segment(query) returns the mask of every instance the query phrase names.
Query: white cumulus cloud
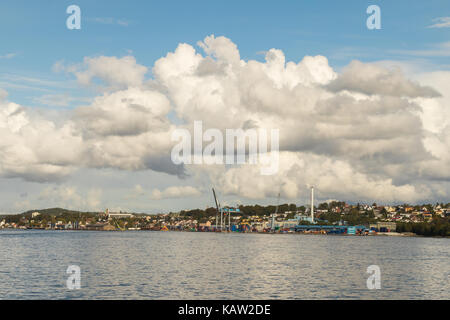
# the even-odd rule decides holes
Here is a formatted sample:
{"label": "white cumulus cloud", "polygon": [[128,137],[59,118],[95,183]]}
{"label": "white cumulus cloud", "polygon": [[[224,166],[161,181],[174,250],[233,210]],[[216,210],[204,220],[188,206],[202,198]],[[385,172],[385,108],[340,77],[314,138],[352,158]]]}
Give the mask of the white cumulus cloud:
{"label": "white cumulus cloud", "polygon": [[[248,199],[275,196],[279,191],[288,199],[302,197],[313,184],[323,199],[363,200],[382,202],[392,202],[433,200],[449,194],[450,186],[449,92],[447,72],[426,73],[410,79],[399,69],[383,67],[375,63],[352,62],[340,72],[333,69],[325,56],[308,56],[296,61],[287,61],[282,50],[271,48],[267,49],[264,61],[242,59],[236,44],[226,37],[210,35],[198,43],[201,51],[184,42],[149,66],[139,65],[134,57],[87,57],[82,63],[66,66],[57,63],[54,68],[71,72],[83,86],[102,81],[101,93],[90,104],[76,107],[69,118],[58,124],[23,107],[7,100],[6,92],[0,90],[0,175],[35,181],[53,181],[68,178],[77,168],[112,168],[127,171],[151,170],[177,176],[181,178],[207,176],[210,184],[215,184],[222,194],[241,196]],[[194,121],[202,121],[205,130],[209,128],[226,129],[280,129],[280,170],[275,176],[262,177],[258,165],[229,166],[221,165],[174,165],[169,157],[172,149],[171,133],[178,128],[192,129]],[[187,187],[174,186],[163,190],[155,189],[149,194],[152,199],[177,198],[200,195],[200,188],[194,185]],[[146,81],[145,76],[150,68],[153,79]]]}

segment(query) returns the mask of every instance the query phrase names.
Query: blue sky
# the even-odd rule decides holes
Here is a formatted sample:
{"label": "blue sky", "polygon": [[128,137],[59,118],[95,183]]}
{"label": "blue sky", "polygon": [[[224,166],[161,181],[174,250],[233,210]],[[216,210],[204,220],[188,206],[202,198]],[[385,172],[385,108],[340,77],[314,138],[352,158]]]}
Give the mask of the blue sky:
{"label": "blue sky", "polygon": [[[28,119],[33,119],[35,109],[43,115],[38,122],[2,118],[0,108],[0,130],[13,122],[26,129],[18,133],[13,129],[8,134],[12,140],[0,144],[0,151],[12,149],[14,157],[5,157],[5,166],[0,152],[0,212],[13,212],[40,206],[65,205],[52,200],[66,197],[73,202],[72,209],[80,199],[90,198],[86,191],[91,189],[94,208],[120,208],[141,211],[183,209],[212,205],[210,191],[213,182],[206,174],[184,180],[165,172],[146,168],[142,171],[124,170],[115,163],[115,148],[110,149],[112,162],[102,167],[77,165],[80,158],[68,159],[40,151],[41,145],[28,137],[42,124],[50,131],[45,138],[55,137],[54,143],[63,148],[66,141],[77,142],[66,131],[50,130],[51,125],[41,119],[49,120],[59,124],[77,124],[86,135],[87,150],[91,147],[88,130],[71,118],[81,106],[89,105],[96,111],[99,107],[105,118],[93,117],[93,122],[102,123],[114,112],[92,104],[92,98],[113,96],[116,92],[110,88],[101,91],[95,84],[100,77],[96,74],[87,86],[76,79],[73,72],[56,72],[54,66],[59,62],[66,66],[81,64],[86,57],[116,57],[118,65],[130,66],[130,73],[143,66],[148,68],[144,81],[152,77],[151,70],[157,60],[175,50],[180,43],[187,43],[206,56],[196,43],[213,34],[218,44],[222,35],[237,45],[241,59],[264,61],[266,52],[273,48],[280,49],[288,60],[299,64],[299,75],[306,68],[320,77],[327,73],[330,78],[324,82],[315,79],[318,92],[324,90],[323,85],[353,60],[403,67],[406,77],[418,82],[410,83],[402,76],[377,70],[373,79],[368,74],[368,91],[381,96],[389,103],[391,96],[384,87],[378,88],[377,71],[401,87],[421,91],[417,83],[433,87],[444,96],[427,100],[418,94],[417,104],[423,103],[423,134],[417,134],[417,143],[410,143],[409,136],[415,137],[414,127],[407,135],[400,129],[396,139],[386,139],[380,162],[366,155],[339,158],[345,162],[336,164],[333,143],[325,139],[324,146],[330,146],[331,155],[323,160],[320,152],[316,155],[325,165],[303,169],[315,171],[333,165],[324,175],[336,173],[346,192],[317,190],[317,196],[324,200],[340,196],[339,200],[361,201],[383,193],[379,186],[384,185],[399,193],[417,195],[426,191],[433,196],[425,198],[430,201],[447,199],[450,188],[450,177],[443,172],[450,162],[450,138],[445,128],[450,126],[449,107],[450,93],[450,0],[411,1],[401,0],[291,1],[241,0],[216,1],[208,0],[176,1],[67,1],[55,0],[31,1],[17,0],[0,2],[0,103],[13,102],[25,107]],[[196,187],[203,192],[198,199],[188,192],[181,201],[169,197],[157,200],[141,190],[163,189],[179,185]],[[78,169],[65,180],[35,181],[25,176],[35,167],[43,172],[56,163],[62,169]],[[246,202],[254,203],[275,202],[277,190],[266,191],[264,199],[249,200],[232,193],[234,189],[245,190],[246,179],[241,187],[215,188],[229,203]],[[296,180],[289,171],[280,180],[300,195],[285,201],[303,203],[309,198],[302,188],[309,183],[307,174]],[[414,159],[418,163],[413,172],[409,163],[411,152],[407,147],[422,144],[428,146],[427,153],[440,160],[427,167],[423,159]],[[378,138],[376,128],[385,125],[395,128],[398,119],[391,120],[387,112],[386,119],[380,114],[379,124],[373,123],[373,135],[354,150],[366,150]],[[366,27],[367,7],[375,4],[381,8],[381,30],[370,30]],[[78,5],[81,9],[81,30],[69,30],[66,26],[68,5]],[[161,93],[167,97],[178,111],[182,109],[174,100],[176,90],[190,87],[190,78],[185,78],[167,93],[169,85],[160,83]],[[357,112],[350,115],[348,133],[357,132],[363,116]],[[332,70],[317,69],[321,57],[300,64],[304,56],[325,56]],[[374,181],[372,193],[351,186],[358,173],[364,187]],[[223,84],[219,72],[215,80],[226,88],[245,85],[242,79]],[[356,78],[350,72],[373,70],[363,64],[356,64],[348,73],[348,79]],[[302,140],[300,126],[293,122],[287,131],[297,132],[296,141]],[[278,94],[287,102],[297,83]],[[130,96],[146,97],[149,93],[146,82],[139,85],[141,92]],[[162,159],[141,151],[137,142],[135,152],[142,152],[142,159],[152,158],[157,163]],[[287,159],[288,164],[301,164],[307,150],[300,150],[298,160]],[[416,115],[408,110],[406,122],[417,126]],[[133,56],[139,66],[126,64],[120,57]],[[260,73],[261,81],[273,80],[266,71]],[[287,70],[283,70],[286,82],[295,80]],[[341,169],[349,172],[347,181],[337,173]],[[112,127],[121,125],[121,117],[113,118]],[[218,115],[217,126],[221,125],[226,114]],[[108,137],[98,140],[108,149]],[[168,71],[171,67],[170,58],[163,62]],[[298,111],[307,103],[298,99]],[[207,96],[209,88],[205,83],[205,90],[199,96]],[[103,191],[102,199],[97,201],[97,190]],[[302,122],[300,113],[292,120]],[[190,58],[182,57],[184,63],[191,63]],[[124,106],[128,113],[122,119],[134,114]],[[356,85],[349,80],[350,92]],[[267,98],[262,91],[259,102]],[[120,71],[109,70],[115,77]],[[266,120],[263,115],[258,115],[260,121]],[[20,112],[11,112],[11,118]],[[6,101],[3,90],[8,92]],[[429,27],[441,24],[445,27]],[[123,142],[126,147],[133,143]],[[426,136],[428,141],[419,140]],[[191,120],[187,111],[185,117]]]}
{"label": "blue sky", "polygon": [[[67,63],[77,63],[87,56],[123,56],[132,53],[140,64],[152,66],[155,60],[174,50],[178,43],[184,42],[193,44],[211,34],[226,36],[238,45],[242,58],[262,60],[264,56],[260,53],[271,48],[278,48],[285,52],[287,60],[298,62],[305,55],[325,55],[333,67],[338,69],[354,58],[363,61],[425,59],[433,64],[446,65],[449,55],[441,56],[430,53],[440,44],[450,40],[450,28],[427,28],[435,18],[450,15],[450,2],[443,0],[420,1],[218,1],[34,1],[18,1],[0,3],[0,36],[3,40],[0,45],[0,82],[12,79],[23,86],[8,88],[9,96],[19,103],[32,104],[32,97],[42,95],[43,91],[27,87],[36,87],[53,92],[63,92],[70,89],[72,95],[84,96],[91,93],[78,90],[60,74],[51,71],[54,62],[63,60]],[[366,8],[373,3],[381,7],[382,30],[367,30],[366,25]],[[72,4],[80,5],[82,17],[82,30],[68,30],[65,25],[67,17],[66,8]],[[29,79],[21,79],[25,74],[27,78],[39,79],[50,82],[34,83]],[[56,83],[63,79],[67,81],[63,87]],[[418,50],[426,51],[419,54],[414,54]]]}

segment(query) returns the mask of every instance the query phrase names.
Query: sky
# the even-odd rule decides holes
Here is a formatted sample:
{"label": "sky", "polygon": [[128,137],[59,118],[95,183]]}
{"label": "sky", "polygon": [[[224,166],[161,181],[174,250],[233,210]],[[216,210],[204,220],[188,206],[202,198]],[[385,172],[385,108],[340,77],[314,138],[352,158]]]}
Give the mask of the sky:
{"label": "sky", "polygon": [[[56,206],[84,210],[118,210],[155,213],[214,206],[211,187],[215,187],[222,204],[274,203],[279,192],[284,203],[307,203],[309,187],[315,185],[317,201],[336,199],[352,202],[403,203],[450,202],[450,3],[446,1],[197,1],[3,1],[0,5],[0,176],[0,212],[9,213]],[[274,176],[260,176],[258,165],[174,165],[170,158],[172,148],[171,133],[178,128],[192,129],[193,121],[202,121],[205,127],[223,130],[251,125],[260,129],[280,129],[280,170]],[[81,8],[81,30],[68,30],[66,7],[75,4]],[[381,29],[368,30],[366,7],[376,4],[381,9]]]}

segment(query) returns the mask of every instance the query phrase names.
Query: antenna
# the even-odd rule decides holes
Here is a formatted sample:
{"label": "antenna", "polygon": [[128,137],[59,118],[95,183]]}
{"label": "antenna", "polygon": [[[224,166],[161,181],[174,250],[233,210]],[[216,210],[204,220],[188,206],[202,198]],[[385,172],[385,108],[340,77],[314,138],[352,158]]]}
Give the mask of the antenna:
{"label": "antenna", "polygon": [[311,190],[311,222],[314,223],[314,188],[312,185]]}
{"label": "antenna", "polygon": [[278,193],[277,203],[275,213],[276,215],[278,213],[278,209],[280,200],[280,193]]}
{"label": "antenna", "polygon": [[279,205],[280,197],[280,193],[278,193],[277,203],[275,213],[272,214],[272,221],[271,228],[272,232],[274,232],[275,226],[275,215],[277,214]]}

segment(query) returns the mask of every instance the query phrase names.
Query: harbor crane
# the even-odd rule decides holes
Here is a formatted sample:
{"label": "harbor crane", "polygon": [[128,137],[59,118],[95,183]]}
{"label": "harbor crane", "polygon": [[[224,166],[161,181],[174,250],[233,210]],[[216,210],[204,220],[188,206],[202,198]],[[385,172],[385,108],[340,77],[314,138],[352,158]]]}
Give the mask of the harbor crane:
{"label": "harbor crane", "polygon": [[[232,231],[231,218],[231,214],[234,213],[239,213],[241,212],[239,208],[235,208],[227,206],[226,206],[222,208],[220,203],[217,199],[216,193],[214,188],[212,188],[214,198],[216,206],[217,211],[216,212],[216,220],[215,231],[218,231],[218,216],[220,213],[220,232],[224,232],[224,230],[230,232]],[[228,226],[227,223],[227,216],[228,218]]]}
{"label": "harbor crane", "polygon": [[217,202],[216,192],[213,187],[212,189],[213,189],[214,200],[216,203],[216,210],[217,208],[216,215],[216,230],[214,231],[217,231],[218,216],[220,212],[220,231],[222,231],[223,222],[223,218],[222,209],[220,205],[220,202]]}
{"label": "harbor crane", "polygon": [[[219,212],[221,213],[220,205],[217,200],[216,194],[214,188],[212,188],[214,198],[216,206],[217,211],[216,212],[216,216],[215,231],[217,231],[218,217]],[[222,223],[221,221],[221,225],[222,227]],[[222,221],[222,216],[221,219]]]}

